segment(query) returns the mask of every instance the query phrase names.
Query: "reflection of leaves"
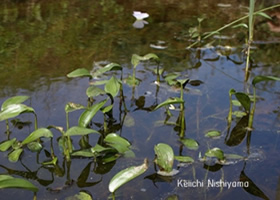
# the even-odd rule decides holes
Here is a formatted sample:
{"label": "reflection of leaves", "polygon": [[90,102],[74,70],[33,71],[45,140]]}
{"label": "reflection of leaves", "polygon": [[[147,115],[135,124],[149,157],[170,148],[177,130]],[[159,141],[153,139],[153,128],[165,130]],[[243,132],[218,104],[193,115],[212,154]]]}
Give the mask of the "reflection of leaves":
{"label": "reflection of leaves", "polygon": [[247,176],[243,170],[240,175],[240,180],[242,183],[243,181],[244,185],[247,185],[247,184],[245,184],[246,183],[248,183],[248,185],[248,187],[243,187],[244,190],[253,195],[261,198],[266,200],[270,199],[260,190],[260,187],[259,189],[252,180],[248,177]]}
{"label": "reflection of leaves", "polygon": [[243,117],[242,117],[236,125],[232,130],[229,137],[230,138],[226,137],[225,141],[226,145],[230,146],[234,146],[238,145],[242,142],[245,137],[247,132],[246,128],[248,124],[248,120],[249,116],[247,115]]}
{"label": "reflection of leaves", "polygon": [[171,183],[173,179],[173,177],[171,176],[162,176],[156,173],[149,175],[144,178],[145,179],[149,179],[154,182],[152,183],[157,187],[155,183],[160,182],[164,182]]}
{"label": "reflection of leaves", "polygon": [[88,187],[93,186],[97,184],[102,181],[102,176],[101,179],[95,182],[87,182],[88,177],[90,173],[91,163],[91,161],[83,170],[78,178],[77,183],[77,184],[80,188],[84,187]]}

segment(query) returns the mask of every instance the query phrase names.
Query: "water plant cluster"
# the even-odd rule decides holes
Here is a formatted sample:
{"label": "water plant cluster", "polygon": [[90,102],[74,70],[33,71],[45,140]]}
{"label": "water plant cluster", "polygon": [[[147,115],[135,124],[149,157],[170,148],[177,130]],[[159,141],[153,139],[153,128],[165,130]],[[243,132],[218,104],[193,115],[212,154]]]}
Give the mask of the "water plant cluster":
{"label": "water plant cluster", "polygon": [[[67,74],[67,78],[78,78],[85,77],[89,79],[89,85],[86,89],[87,106],[74,102],[68,102],[65,106],[65,127],[54,125],[50,125],[46,127],[38,127],[38,118],[35,109],[23,103],[30,97],[26,96],[15,96],[7,99],[1,104],[0,121],[6,121],[6,131],[7,139],[0,144],[0,151],[7,152],[9,162],[19,162],[23,154],[27,149],[39,155],[44,151],[46,159],[41,162],[38,158],[37,163],[46,168],[50,168],[58,174],[63,171],[58,164],[58,156],[54,149],[54,133],[59,133],[57,144],[66,163],[70,164],[74,157],[90,158],[94,162],[104,166],[113,162],[122,157],[135,157],[132,146],[130,141],[114,131],[114,110],[118,108],[121,115],[120,127],[125,123],[129,126],[133,126],[133,119],[129,119],[129,112],[125,93],[123,87],[127,85],[132,88],[131,102],[135,104],[135,90],[141,81],[136,76],[136,69],[140,62],[151,62],[155,64],[154,73],[156,77],[155,84],[158,91],[163,81],[170,87],[176,87],[180,92],[179,97],[173,96],[148,108],[147,111],[152,112],[161,109],[165,111],[165,118],[162,124],[174,126],[178,132],[178,140],[184,146],[190,149],[197,150],[200,142],[186,136],[185,104],[184,91],[187,84],[201,84],[196,81],[182,76],[178,73],[164,73],[164,69],[160,67],[160,59],[156,54],[150,53],[143,56],[133,54],[131,60],[133,68],[132,75],[124,77],[122,66],[116,63],[110,63],[104,66],[95,68],[90,71],[84,68],[77,69]],[[248,157],[232,154],[228,154],[218,147],[209,147],[207,151],[200,153],[198,158],[180,155],[176,155],[168,142],[155,144],[153,153],[154,157],[152,161],[156,169],[156,173],[161,176],[175,176],[179,171],[173,167],[175,162],[182,164],[198,161],[207,165],[216,164],[223,165],[234,164],[236,160],[247,160],[250,154],[250,138],[253,127],[254,116],[257,105],[256,87],[258,83],[265,81],[280,81],[280,78],[272,76],[255,76],[249,84],[254,92],[239,92],[234,89],[229,90],[229,111],[227,117],[228,132],[224,142],[231,146],[237,145],[247,136]],[[146,157],[142,164],[125,168],[114,175],[108,185],[108,189],[113,195],[118,188],[146,172],[150,166]],[[34,129],[25,139],[20,140],[11,133],[10,123],[23,123],[14,119],[24,113],[31,113],[34,117]],[[32,191],[35,199],[38,188],[25,178],[18,178],[8,175],[0,175],[0,188],[20,188]],[[99,182],[87,182],[90,165],[84,169],[80,181],[86,186],[91,186]],[[74,111],[82,111],[79,117],[77,125],[71,126],[68,119]],[[211,130],[204,135],[212,139],[221,136],[221,130]],[[97,114],[103,116],[103,124],[96,124],[94,118]],[[174,115],[173,110],[178,110],[176,123],[169,120]],[[80,198],[89,198],[87,193],[81,192],[75,197]],[[231,128],[234,115],[238,120],[235,127]],[[249,34],[248,51],[250,51],[250,44],[254,37]],[[90,135],[96,135],[97,139],[93,143],[90,139]],[[73,144],[79,136],[79,149]],[[254,8],[251,4],[250,16],[254,16]],[[45,185],[50,184],[45,180],[37,180]],[[200,34],[192,33],[201,40]],[[249,28],[253,20],[249,17]],[[99,126],[98,130],[93,129],[94,125]],[[203,38],[210,37],[212,33]],[[203,19],[199,19],[199,25]]]}

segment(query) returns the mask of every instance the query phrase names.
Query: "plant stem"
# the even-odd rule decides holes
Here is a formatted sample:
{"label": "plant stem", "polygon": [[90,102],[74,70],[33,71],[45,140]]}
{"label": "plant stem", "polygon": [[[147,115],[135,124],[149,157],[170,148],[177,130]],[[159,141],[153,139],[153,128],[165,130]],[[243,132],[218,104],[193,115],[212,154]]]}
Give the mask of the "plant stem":
{"label": "plant stem", "polygon": [[248,128],[251,130],[253,127],[253,122],[254,114],[256,106],[256,89],[254,85],[253,90],[253,106],[250,111],[248,124]]}
{"label": "plant stem", "polygon": [[34,114],[35,118],[35,125],[34,126],[36,127],[34,127],[36,131],[38,128],[37,116],[35,112]]}
{"label": "plant stem", "polygon": [[66,132],[69,128],[69,115],[67,111],[66,114]]}

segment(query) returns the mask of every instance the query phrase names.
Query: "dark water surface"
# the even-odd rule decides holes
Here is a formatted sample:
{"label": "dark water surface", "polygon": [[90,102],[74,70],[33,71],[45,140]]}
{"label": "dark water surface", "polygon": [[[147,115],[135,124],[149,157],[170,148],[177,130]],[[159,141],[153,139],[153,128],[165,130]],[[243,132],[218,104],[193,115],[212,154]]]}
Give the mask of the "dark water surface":
{"label": "dark water surface", "polygon": [[[192,48],[186,49],[194,40],[190,38],[189,29],[198,26],[197,18],[204,18],[201,25],[201,33],[215,30],[232,21],[248,13],[247,1],[156,0],[152,1],[116,0],[82,1],[74,0],[49,1],[31,0],[4,0],[0,4],[0,103],[11,96],[22,95],[31,96],[26,104],[34,108],[38,116],[39,128],[54,125],[66,127],[64,106],[68,101],[87,105],[87,97],[85,92],[90,82],[85,78],[69,79],[65,75],[77,68],[84,68],[91,70],[99,63],[115,62],[124,67],[124,78],[132,73],[131,54],[144,55],[148,53],[156,53],[160,59],[160,66],[166,73],[179,72],[182,78],[203,81],[197,86],[188,84],[184,92],[185,105],[186,137],[197,140],[200,145],[198,150],[190,150],[180,145],[177,128],[162,124],[166,116],[163,108],[153,112],[148,109],[170,97],[179,97],[180,93],[163,82],[158,88],[154,83],[156,76],[153,72],[156,67],[154,62],[145,62],[137,66],[136,75],[141,81],[134,91],[128,85],[124,84],[125,101],[129,111],[127,115],[135,120],[134,126],[120,126],[122,112],[115,106],[113,131],[131,141],[135,158],[120,158],[114,162],[104,165],[91,159],[73,158],[70,164],[65,162],[56,140],[61,134],[54,131],[54,152],[58,158],[58,167],[43,167],[35,161],[38,157],[41,163],[46,157],[42,151],[38,156],[26,149],[18,162],[12,163],[7,160],[8,151],[0,153],[0,174],[7,174],[28,180],[38,187],[37,199],[64,199],[73,196],[83,190],[91,194],[94,199],[107,199],[110,195],[108,188],[109,181],[116,173],[127,167],[141,164],[146,157],[150,161],[149,168],[144,174],[117,190],[115,199],[280,199],[280,138],[280,82],[266,82],[258,84],[257,89],[258,98],[252,131],[241,137],[234,137],[234,141],[229,141],[233,129],[241,123],[239,118],[234,118],[231,129],[227,132],[227,117],[229,105],[229,90],[233,87],[236,91],[252,93],[251,79],[258,75],[270,75],[280,77],[280,29],[276,29],[280,22],[275,17],[272,26],[265,18],[256,17],[255,26],[251,71],[248,83],[244,82],[245,55],[243,51],[247,34],[246,28],[228,29]],[[166,143],[173,147],[175,155],[189,155],[196,161],[192,165],[180,167],[174,166],[180,173],[172,177],[163,177],[157,176],[153,166],[154,146],[159,143]],[[224,152],[248,156],[248,160],[225,166],[217,165],[209,168],[198,160],[198,155],[214,147],[220,147]],[[249,181],[250,187],[246,188],[194,187],[183,188],[177,186],[180,179],[194,181],[221,180],[232,182],[241,180]],[[33,199],[33,192],[17,189],[0,189],[0,199]],[[140,29],[133,27],[135,19],[132,15],[133,11],[147,12],[150,16],[145,20],[149,23]],[[21,140],[34,130],[32,124],[19,129],[13,126],[11,136]],[[223,136],[217,139],[208,139],[203,135],[210,130],[220,130]],[[93,129],[103,129],[97,125],[103,123],[103,113],[98,113],[93,120]],[[256,10],[280,2],[274,1],[257,1]],[[70,113],[70,126],[77,125],[80,112]],[[1,142],[7,139],[5,122],[0,122]],[[32,114],[22,114],[17,119],[34,122]],[[79,149],[78,137],[73,137],[74,148]],[[94,146],[99,137],[90,135],[90,140]],[[49,150],[50,141],[44,139],[44,148]],[[179,112],[173,111],[174,117],[169,120],[175,122]],[[266,13],[275,16],[280,11],[274,10]],[[120,100],[117,96],[115,105],[120,105]]]}

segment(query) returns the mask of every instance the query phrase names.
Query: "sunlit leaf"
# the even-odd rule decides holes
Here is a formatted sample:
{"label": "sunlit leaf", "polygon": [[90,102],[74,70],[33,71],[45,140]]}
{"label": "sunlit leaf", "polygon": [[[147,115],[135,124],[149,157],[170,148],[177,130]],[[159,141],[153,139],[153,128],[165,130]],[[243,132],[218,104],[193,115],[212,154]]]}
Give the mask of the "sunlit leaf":
{"label": "sunlit leaf", "polygon": [[252,85],[254,86],[258,83],[264,81],[272,81],[270,80],[275,81],[280,81],[280,78],[272,76],[256,76],[252,81]]}
{"label": "sunlit leaf", "polygon": [[120,84],[117,78],[114,77],[116,76],[112,76],[110,80],[105,84],[105,89],[104,87],[105,92],[109,93],[113,96],[111,97],[115,97],[118,93],[120,88]]}
{"label": "sunlit leaf", "polygon": [[80,193],[70,197],[68,197],[64,200],[92,200],[91,194],[90,196],[88,193],[81,191],[82,192],[78,192]]}
{"label": "sunlit leaf", "polygon": [[247,115],[247,113],[240,111],[235,111],[231,114],[233,115],[239,118],[240,118]]}
{"label": "sunlit leaf", "polygon": [[220,160],[224,160],[225,158],[223,151],[219,148],[216,147],[216,148],[211,149],[206,152],[205,155],[205,156],[210,157],[214,157]]}
{"label": "sunlit leaf", "polygon": [[169,98],[155,107],[154,110],[156,110],[162,107],[167,105],[180,103],[184,103],[184,100],[181,99],[177,97],[173,97],[175,98]]}
{"label": "sunlit leaf", "polygon": [[91,148],[91,152],[95,154],[98,154],[105,151],[112,151],[112,148],[106,147],[104,147],[98,144],[95,145],[95,146]]}
{"label": "sunlit leaf", "polygon": [[94,155],[90,149],[85,149],[77,151],[76,151],[72,153],[71,152],[71,156],[75,156],[86,157],[94,157]]}
{"label": "sunlit leaf", "polygon": [[33,141],[42,137],[50,138],[54,136],[53,135],[51,131],[49,129],[45,128],[40,128],[34,131],[27,137],[23,140],[22,145],[24,145],[28,143],[33,142]]}
{"label": "sunlit leaf", "polygon": [[232,103],[233,105],[238,107],[242,105],[241,104],[238,100],[232,100]]}
{"label": "sunlit leaf", "polygon": [[101,75],[106,72],[114,70],[122,70],[122,68],[119,64],[113,63],[111,63],[101,68],[92,74],[93,77],[96,77]]}
{"label": "sunlit leaf", "polygon": [[41,142],[36,142],[34,141],[27,144],[28,149],[32,151],[33,152],[38,152],[43,148],[41,144],[39,143]]}
{"label": "sunlit leaf", "polygon": [[207,137],[214,138],[212,137],[217,137],[221,136],[221,132],[216,130],[210,130],[212,131],[208,131],[205,135]]}
{"label": "sunlit leaf", "polygon": [[65,106],[65,111],[66,113],[71,112],[82,109],[86,109],[86,107],[80,104],[75,103],[71,102],[68,102]]}
{"label": "sunlit leaf", "polygon": [[236,94],[235,92],[235,95],[238,100],[244,108],[246,111],[247,112],[249,112],[250,111],[251,103],[249,96],[246,94],[241,92],[237,92]]}
{"label": "sunlit leaf", "polygon": [[174,157],[177,161],[181,162],[188,163],[193,163],[194,161],[194,159],[188,156],[176,156]]}
{"label": "sunlit leaf", "polygon": [[13,188],[26,189],[35,192],[39,191],[38,190],[38,188],[28,181],[23,179],[17,178],[13,178],[12,176],[4,175],[0,175],[0,188]]}
{"label": "sunlit leaf", "polygon": [[102,94],[106,94],[106,92],[98,87],[94,85],[89,87],[88,87],[86,91],[87,96],[90,97],[94,97],[98,96]]}
{"label": "sunlit leaf", "polygon": [[84,68],[79,68],[67,74],[68,79],[69,78],[82,77],[88,77],[92,78],[92,76],[88,70]]}
{"label": "sunlit leaf", "polygon": [[133,54],[132,57],[131,62],[134,67],[136,67],[139,63],[140,61],[144,61],[148,60],[153,59],[156,61],[159,61],[159,59],[157,55],[152,53],[148,53],[150,54],[146,54],[145,56],[140,56],[136,54]]}
{"label": "sunlit leaf", "polygon": [[92,133],[96,133],[101,134],[97,131],[92,129],[86,128],[84,127],[74,126],[72,127],[66,131],[65,136],[82,136],[87,135]]}
{"label": "sunlit leaf", "polygon": [[31,112],[35,113],[34,109],[30,107],[23,104],[10,104],[12,105],[7,105],[2,111],[1,109],[0,116],[0,121],[1,121],[18,116],[19,115],[22,113],[27,112]]}
{"label": "sunlit leaf", "polygon": [[17,149],[16,149],[12,151],[12,152],[8,154],[8,158],[10,162],[17,162],[20,156],[23,151],[23,149],[21,148]]}
{"label": "sunlit leaf", "polygon": [[30,96],[16,96],[9,98],[2,103],[1,110],[2,110],[8,106],[9,105],[16,104],[20,104],[27,100],[29,97]]}
{"label": "sunlit leaf", "polygon": [[174,158],[174,154],[173,150],[168,144],[160,143],[154,147],[154,149],[156,156],[155,163],[159,166],[161,171],[171,172],[173,168]]}
{"label": "sunlit leaf", "polygon": [[0,151],[7,151],[13,144],[16,140],[16,138],[13,138],[13,139],[5,141],[0,144]]}
{"label": "sunlit leaf", "polygon": [[199,145],[198,142],[193,139],[187,138],[183,138],[185,139],[180,139],[181,142],[189,149],[195,150],[198,149]]}
{"label": "sunlit leaf", "polygon": [[272,20],[272,18],[267,14],[263,12],[257,12],[256,14],[270,20]]}
{"label": "sunlit leaf", "polygon": [[113,104],[110,105],[105,107],[100,110],[104,113],[106,113],[112,110],[113,108]]}
{"label": "sunlit leaf", "polygon": [[134,179],[144,173],[148,168],[148,161],[145,159],[143,164],[139,166],[135,166],[127,168],[119,172],[110,180],[109,187],[109,191],[113,193],[114,192],[120,187],[126,183],[127,183],[133,179]]}
{"label": "sunlit leaf", "polygon": [[244,159],[244,157],[237,154],[224,154],[225,158],[228,159],[235,159],[239,160]]}
{"label": "sunlit leaf", "polygon": [[95,115],[104,105],[107,101],[107,99],[106,99],[102,101],[96,104],[95,104],[86,110],[82,113],[79,119],[79,126],[83,127],[87,127],[92,119]]}
{"label": "sunlit leaf", "polygon": [[110,146],[114,148],[120,153],[124,153],[129,150],[129,148],[131,145],[129,141],[122,137],[114,133],[111,133],[107,135],[104,139],[105,142]]}
{"label": "sunlit leaf", "polygon": [[240,27],[248,29],[248,25],[245,23],[242,23],[232,26],[232,28],[240,28]]}

